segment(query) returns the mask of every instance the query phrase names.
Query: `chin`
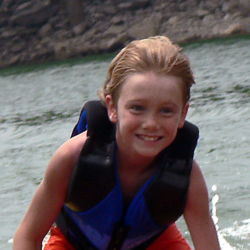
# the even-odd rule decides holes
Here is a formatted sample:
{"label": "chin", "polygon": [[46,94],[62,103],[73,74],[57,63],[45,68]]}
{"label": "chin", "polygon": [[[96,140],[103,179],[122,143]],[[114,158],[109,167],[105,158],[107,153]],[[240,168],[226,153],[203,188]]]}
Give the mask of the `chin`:
{"label": "chin", "polygon": [[146,149],[144,150],[136,150],[137,154],[143,157],[148,158],[154,158],[163,150],[154,150],[150,149]]}

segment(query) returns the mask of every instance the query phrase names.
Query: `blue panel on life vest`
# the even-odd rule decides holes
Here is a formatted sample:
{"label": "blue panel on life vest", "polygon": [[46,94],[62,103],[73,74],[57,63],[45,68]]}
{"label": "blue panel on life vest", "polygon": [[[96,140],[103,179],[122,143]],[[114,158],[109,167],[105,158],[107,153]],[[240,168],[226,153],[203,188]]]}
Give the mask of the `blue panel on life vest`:
{"label": "blue panel on life vest", "polygon": [[124,219],[125,225],[129,225],[131,227],[129,231],[121,249],[124,250],[131,249],[136,246],[138,246],[144,242],[148,240],[160,232],[166,229],[170,225],[161,226],[156,224],[151,217],[146,204],[144,197],[144,193],[148,186],[152,181],[156,174],[154,174],[143,186],[140,190],[136,195],[129,206]]}
{"label": "blue panel on life vest", "polygon": [[87,116],[86,112],[87,111],[83,110],[79,118],[78,122],[75,127],[72,133],[71,137],[73,137],[87,130],[88,129]]}
{"label": "blue panel on life vest", "polygon": [[65,204],[65,208],[71,217],[84,234],[88,239],[97,249],[102,250],[106,250],[112,236],[113,231],[113,227],[116,222],[119,222],[122,217],[123,210],[123,206],[122,197],[120,189],[118,185],[116,186],[107,197],[96,206],[88,211],[84,212],[77,212],[70,210]]}

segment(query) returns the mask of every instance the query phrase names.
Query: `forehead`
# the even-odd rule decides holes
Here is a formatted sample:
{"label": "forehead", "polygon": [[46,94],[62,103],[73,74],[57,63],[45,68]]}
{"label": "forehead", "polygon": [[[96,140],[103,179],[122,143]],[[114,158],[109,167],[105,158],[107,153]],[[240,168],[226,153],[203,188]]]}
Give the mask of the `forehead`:
{"label": "forehead", "polygon": [[158,74],[152,71],[144,73],[134,73],[129,75],[123,85],[120,91],[120,98],[131,99],[139,99],[144,100],[146,99],[154,101],[161,100],[161,101],[170,99],[175,98],[175,101],[182,101],[183,97],[183,84],[181,78],[169,75]]}
{"label": "forehead", "polygon": [[170,75],[159,74],[152,71],[148,71],[150,72],[140,73],[133,73],[129,75],[128,76],[123,84],[121,91],[121,93],[127,91],[135,92],[133,91],[135,91],[139,93],[143,91],[147,91],[150,90],[155,92],[160,91],[167,91],[167,92],[171,90],[181,91],[182,92],[183,83],[181,78],[176,76]]}

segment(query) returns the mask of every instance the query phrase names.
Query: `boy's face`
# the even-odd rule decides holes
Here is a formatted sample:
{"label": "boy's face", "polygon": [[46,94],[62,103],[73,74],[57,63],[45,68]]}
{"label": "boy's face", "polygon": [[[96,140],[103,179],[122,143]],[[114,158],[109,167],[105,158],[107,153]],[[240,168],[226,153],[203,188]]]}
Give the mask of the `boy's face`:
{"label": "boy's face", "polygon": [[171,144],[175,137],[177,132],[177,129],[183,127],[188,108],[188,104],[183,104],[183,92],[181,79],[173,76],[160,75],[152,71],[144,73],[134,73],[129,76],[121,88],[117,105],[113,104],[111,96],[107,96],[107,106],[111,122],[117,123],[117,143],[119,148],[128,151],[131,156],[136,154],[148,158],[148,157],[153,158],[159,154],[162,150]]}

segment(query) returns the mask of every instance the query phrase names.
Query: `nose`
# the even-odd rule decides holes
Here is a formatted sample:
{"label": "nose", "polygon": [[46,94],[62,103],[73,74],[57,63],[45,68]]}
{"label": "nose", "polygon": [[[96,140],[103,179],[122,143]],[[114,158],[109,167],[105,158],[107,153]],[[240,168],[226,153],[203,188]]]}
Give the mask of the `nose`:
{"label": "nose", "polygon": [[149,131],[154,131],[159,129],[160,127],[160,125],[159,124],[156,116],[152,114],[145,116],[144,120],[142,124],[142,128]]}

